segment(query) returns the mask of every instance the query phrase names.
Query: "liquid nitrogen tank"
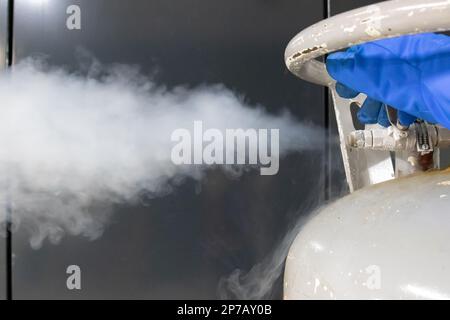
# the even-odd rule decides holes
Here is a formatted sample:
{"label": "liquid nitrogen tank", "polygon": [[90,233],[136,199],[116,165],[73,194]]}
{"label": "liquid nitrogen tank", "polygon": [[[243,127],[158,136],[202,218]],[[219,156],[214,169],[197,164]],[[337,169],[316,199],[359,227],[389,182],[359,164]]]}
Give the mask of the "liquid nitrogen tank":
{"label": "liquid nitrogen tank", "polygon": [[285,60],[290,71],[302,79],[329,87],[333,99],[344,165],[350,194],[317,210],[301,228],[290,249],[286,262],[284,281],[284,299],[450,299],[450,170],[440,170],[440,150],[449,146],[450,134],[446,128],[420,121],[406,128],[398,124],[392,109],[387,110],[392,125],[388,129],[372,124],[356,130],[350,107],[351,104],[361,105],[366,97],[362,94],[354,99],[343,99],[337,95],[334,80],[329,76],[323,63],[315,59],[325,54],[357,44],[384,38],[428,32],[441,32],[450,29],[450,2],[439,0],[400,0],[383,2],[337,15],[309,27],[293,38],[286,49]]}

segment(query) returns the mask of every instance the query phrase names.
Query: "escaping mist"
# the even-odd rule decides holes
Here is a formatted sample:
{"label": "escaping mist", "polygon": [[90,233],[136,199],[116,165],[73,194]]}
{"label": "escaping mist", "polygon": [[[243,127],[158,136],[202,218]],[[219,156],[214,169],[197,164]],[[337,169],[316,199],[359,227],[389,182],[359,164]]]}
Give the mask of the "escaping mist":
{"label": "escaping mist", "polygon": [[[179,87],[169,90],[152,82],[133,68],[119,65],[106,68],[96,66],[94,72],[87,75],[72,74],[62,69],[51,67],[42,62],[29,59],[17,65],[11,70],[0,73],[0,94],[2,101],[0,109],[0,219],[4,227],[8,210],[12,212],[13,229],[24,228],[29,232],[31,247],[39,248],[46,238],[55,244],[66,234],[81,235],[93,240],[100,236],[108,222],[110,209],[115,204],[136,202],[144,192],[147,198],[167,195],[186,178],[201,179],[204,171],[211,167],[207,165],[175,165],[171,160],[172,141],[171,134],[179,128],[191,128],[195,120],[201,120],[205,126],[225,131],[230,128],[280,129],[280,156],[290,152],[322,147],[323,132],[311,126],[299,123],[286,110],[277,115],[268,114],[263,107],[246,105],[242,98],[221,85],[200,87],[193,89]],[[235,174],[242,171],[242,166],[221,166],[225,171]]]}
{"label": "escaping mist", "polygon": [[[286,257],[288,256],[289,250],[296,237],[308,220],[315,216],[319,212],[322,205],[324,205],[323,199],[319,197],[312,198],[310,197],[304,201],[298,211],[302,213],[299,219],[293,223],[284,236],[272,252],[261,261],[248,270],[235,269],[231,274],[224,277],[220,280],[218,288],[218,296],[222,299],[255,300],[266,299],[270,299],[277,282],[280,280],[284,270]],[[314,187],[318,194],[323,191],[325,187],[320,183]]]}

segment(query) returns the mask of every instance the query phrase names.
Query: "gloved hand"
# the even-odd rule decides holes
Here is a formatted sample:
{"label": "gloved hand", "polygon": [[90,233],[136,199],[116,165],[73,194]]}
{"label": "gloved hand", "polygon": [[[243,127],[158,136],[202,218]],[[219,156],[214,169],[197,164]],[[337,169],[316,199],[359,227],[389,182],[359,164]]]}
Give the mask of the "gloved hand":
{"label": "gloved hand", "polygon": [[434,123],[438,123],[450,129],[450,36],[429,33],[381,40],[351,47],[347,51],[330,54],[326,63],[329,74],[338,82],[336,88],[339,95],[345,98],[353,98],[360,92],[365,93],[369,98],[365,101],[357,116],[361,122],[369,124],[377,122],[384,126],[390,126],[383,104],[388,104],[398,110],[398,120],[403,125],[409,125],[418,118]]}

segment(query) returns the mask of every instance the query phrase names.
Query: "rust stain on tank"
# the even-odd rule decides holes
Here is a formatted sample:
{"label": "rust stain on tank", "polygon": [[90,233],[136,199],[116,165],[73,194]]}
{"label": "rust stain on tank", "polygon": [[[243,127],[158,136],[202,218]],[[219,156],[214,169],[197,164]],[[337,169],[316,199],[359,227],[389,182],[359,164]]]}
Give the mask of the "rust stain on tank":
{"label": "rust stain on tank", "polygon": [[308,48],[304,50],[293,55],[292,58],[295,59],[306,54],[308,54],[312,52],[316,51],[323,48],[322,46],[315,46],[311,48]]}

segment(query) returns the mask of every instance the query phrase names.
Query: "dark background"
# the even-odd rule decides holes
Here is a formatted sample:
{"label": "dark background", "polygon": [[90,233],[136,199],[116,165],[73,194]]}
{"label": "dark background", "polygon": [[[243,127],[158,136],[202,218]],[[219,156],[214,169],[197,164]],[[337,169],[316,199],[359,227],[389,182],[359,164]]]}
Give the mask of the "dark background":
{"label": "dark background", "polygon": [[[256,172],[247,173],[238,180],[232,180],[219,171],[210,171],[202,183],[187,181],[172,194],[152,201],[146,206],[124,206],[116,208],[111,222],[102,238],[92,242],[82,238],[66,236],[58,246],[47,243],[39,250],[30,249],[27,231],[22,228],[12,235],[12,299],[137,298],[216,298],[219,280],[238,268],[246,271],[270,254],[295,222],[312,207],[339,192],[344,184],[338,149],[333,145],[328,149],[324,144],[323,151],[293,154],[281,161],[279,174],[275,176],[261,176]],[[245,97],[250,104],[261,104],[274,113],[287,107],[297,119],[335,130],[334,119],[329,109],[326,90],[297,79],[286,70],[283,59],[284,50],[289,40],[302,29],[322,19],[329,13],[333,14],[377,1],[332,0],[328,1],[306,0],[133,0],[15,0],[14,21],[14,63],[30,56],[45,55],[50,63],[76,69],[79,65],[79,49],[84,48],[103,63],[121,63],[138,65],[144,73],[154,75],[157,82],[171,87],[182,84],[192,86],[221,83]],[[69,291],[66,287],[66,267],[73,263],[82,268],[82,291]],[[82,31],[66,30],[66,9],[71,3],[80,5],[82,12]],[[0,298],[6,298],[6,252],[0,252]],[[279,280],[267,298],[281,298],[281,278]],[[0,251],[6,247],[1,237]],[[0,9],[4,9],[4,0],[0,0]]]}

